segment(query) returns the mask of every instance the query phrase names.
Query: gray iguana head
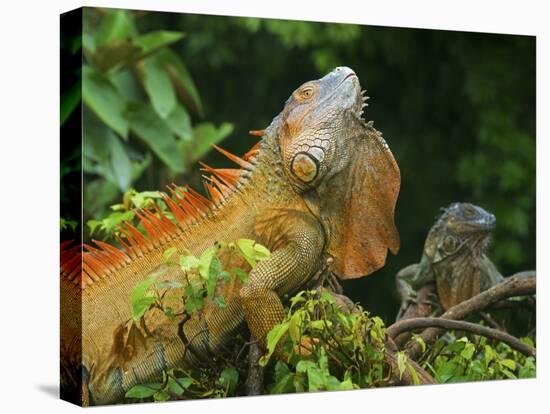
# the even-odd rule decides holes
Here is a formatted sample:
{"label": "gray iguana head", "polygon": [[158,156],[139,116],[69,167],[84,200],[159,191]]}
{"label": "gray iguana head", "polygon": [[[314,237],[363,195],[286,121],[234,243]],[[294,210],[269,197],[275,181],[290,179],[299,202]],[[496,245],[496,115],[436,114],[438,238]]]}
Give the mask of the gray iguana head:
{"label": "gray iguana head", "polygon": [[294,189],[301,194],[311,212],[319,218],[327,234],[327,250],[334,260],[331,270],[343,278],[353,278],[366,275],[383,266],[388,248],[395,254],[399,247],[399,237],[394,224],[394,210],[400,186],[400,172],[391,152],[380,133],[362,119],[364,100],[358,77],[351,68],[339,67],[320,79],[304,83],[291,94],[277,120],[277,133],[284,170]]}
{"label": "gray iguana head", "polygon": [[468,203],[454,203],[445,209],[430,231],[425,242],[424,253],[430,258],[432,263],[437,263],[448,259],[460,253],[471,256],[478,257],[485,253],[488,246],[491,234],[495,228],[496,222],[495,216],[478,206]]}
{"label": "gray iguana head", "polygon": [[434,274],[440,300],[445,309],[446,309],[471,297],[480,292],[480,267],[482,263],[482,258],[488,247],[491,235],[495,228],[496,222],[495,216],[478,206],[468,203],[454,203],[445,209],[440,217],[430,230],[425,243],[423,259],[423,266]]}

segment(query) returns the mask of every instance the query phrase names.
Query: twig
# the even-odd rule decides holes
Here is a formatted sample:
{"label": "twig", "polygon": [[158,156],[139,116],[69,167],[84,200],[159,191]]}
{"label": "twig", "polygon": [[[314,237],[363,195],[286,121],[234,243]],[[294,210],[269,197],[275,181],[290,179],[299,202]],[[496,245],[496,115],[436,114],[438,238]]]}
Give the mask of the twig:
{"label": "twig", "polygon": [[264,372],[264,368],[259,365],[259,361],[263,353],[257,342],[251,338],[251,340],[248,357],[249,361],[248,366],[248,373],[246,381],[246,395],[258,395],[262,394],[263,386]]}
{"label": "twig", "polygon": [[[511,297],[531,295],[536,293],[536,277],[525,277],[511,276],[502,282],[479,294],[447,310],[441,317],[441,319],[451,319],[456,320],[465,318],[468,315],[485,309],[497,302]],[[426,343],[433,341],[442,331],[437,328],[427,328],[419,337]],[[415,341],[408,346],[406,352],[411,359],[415,359],[421,351],[420,345]],[[392,324],[388,329],[392,328]]]}
{"label": "twig", "polygon": [[411,319],[403,320],[391,326],[385,331],[389,336],[394,337],[404,332],[420,329],[435,327],[442,328],[446,330],[461,330],[473,333],[479,335],[495,339],[506,343],[513,348],[527,356],[531,356],[535,357],[536,353],[535,349],[523,343],[517,338],[509,334],[499,330],[480,325],[475,323],[439,318],[413,318]]}

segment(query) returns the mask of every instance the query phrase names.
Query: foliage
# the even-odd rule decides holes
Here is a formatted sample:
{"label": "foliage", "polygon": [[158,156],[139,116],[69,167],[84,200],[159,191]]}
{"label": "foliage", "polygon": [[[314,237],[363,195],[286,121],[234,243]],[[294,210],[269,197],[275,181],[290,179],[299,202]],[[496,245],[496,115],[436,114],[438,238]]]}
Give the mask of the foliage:
{"label": "foliage", "polygon": [[[232,254],[240,256],[254,268],[258,262],[270,257],[270,250],[250,239],[238,239],[233,242],[220,242],[204,251],[197,257],[189,253],[178,255],[175,247],[167,249],[163,254],[166,264],[178,266],[182,272],[186,284],[173,280],[164,280],[162,277],[165,272],[161,269],[136,285],[130,298],[133,318],[135,326],[145,326],[144,315],[153,308],[160,309],[169,320],[182,320],[202,311],[207,301],[211,301],[221,309],[227,306],[219,287],[230,282],[237,277],[243,285],[248,283],[248,274],[241,268],[224,269],[220,259],[223,255],[230,262]],[[164,372],[162,383],[138,384],[126,392],[126,398],[141,399],[152,398],[155,402],[181,398],[224,397],[235,393],[240,373],[235,366],[228,365],[218,369],[214,367],[200,372],[198,376],[191,371],[175,370]],[[174,298],[183,303],[183,310],[180,312],[174,308]]]}
{"label": "foliage", "polygon": [[[264,260],[270,257],[270,250],[250,239],[238,239],[233,242],[217,242],[215,246],[205,249],[198,258],[188,252],[181,255],[176,255],[177,249],[173,247],[166,250],[163,255],[166,263],[170,265],[178,265],[181,271],[186,284],[173,280],[166,280],[161,278],[167,269],[161,269],[136,285],[131,296],[132,315],[135,321],[139,321],[150,308],[158,308],[169,318],[173,320],[177,316],[184,316],[189,317],[203,309],[206,301],[211,300],[221,308],[226,307],[225,299],[218,288],[238,277],[243,284],[248,283],[248,276],[245,270],[238,268],[224,269],[220,257],[224,256],[229,262],[233,255],[241,256],[254,268],[258,261]],[[181,297],[183,305],[183,312],[175,314],[172,305],[166,302],[167,294],[176,289],[182,292]]]}
{"label": "foliage", "polygon": [[[82,83],[83,119],[83,165],[85,176],[85,221],[92,219],[91,234],[105,212],[105,208],[121,193],[127,192],[142,179],[147,170],[147,179],[156,189],[176,176],[188,173],[192,165],[208,151],[213,143],[218,143],[232,133],[233,125],[223,122],[218,128],[208,121],[193,125],[190,111],[200,118],[204,117],[203,103],[193,80],[181,57],[170,48],[186,37],[184,32],[165,30],[151,30],[141,34],[138,13],[124,10],[87,8],[84,12],[84,31],[82,42],[84,61],[80,78],[75,87]],[[71,93],[72,89],[62,99],[62,123],[80,102],[80,95]],[[111,230],[110,224],[102,222],[102,230]],[[121,215],[118,221],[130,218],[129,214]]]}
{"label": "foliage", "polygon": [[[486,338],[472,335],[471,338],[464,336],[457,338],[454,333],[448,333],[444,337],[438,338],[434,345],[424,349],[424,355],[422,356],[423,366],[433,373],[437,382],[442,383],[503,379],[532,378],[536,377],[536,369],[534,357],[527,357],[515,350],[505,343],[501,342],[492,343]],[[526,337],[521,339],[528,345],[534,346],[533,339]]]}
{"label": "foliage", "polygon": [[[286,319],[271,330],[267,337],[267,353],[260,359],[260,364],[265,365],[270,361],[274,362],[273,379],[268,391],[274,394],[282,393],[327,390],[342,390],[358,388],[384,386],[387,382],[388,367],[384,359],[384,329],[382,319],[371,316],[356,305],[351,311],[342,309],[333,295],[326,291],[302,291],[290,300],[290,308]],[[272,361],[274,351],[283,356],[282,360]]]}
{"label": "foliage", "polygon": [[[267,337],[267,349],[259,363],[265,368],[264,393],[278,394],[285,393],[343,390],[386,386],[391,384],[391,367],[385,359],[385,328],[381,319],[371,315],[356,304],[350,307],[339,302],[338,296],[325,289],[301,292],[289,299],[289,306],[286,318],[272,329]],[[474,335],[457,338],[453,331],[436,340],[434,346],[427,347],[418,336],[413,335],[413,340],[420,342],[423,353],[418,360],[421,366],[433,374],[436,382],[441,383],[503,379],[532,378],[537,374],[534,357],[527,357],[505,344]],[[198,373],[185,370],[172,370],[164,374],[162,383],[137,385],[127,392],[127,397],[163,401],[168,399],[213,398],[243,395],[247,367],[241,339],[235,355],[224,360],[223,364],[201,369]],[[179,264],[186,273],[192,269],[199,274],[206,269],[212,269],[208,257],[218,257],[209,253],[199,258],[188,255],[179,256]],[[420,383],[416,371],[404,351],[396,353],[399,378],[407,371],[415,383]],[[203,302],[208,296],[208,279],[204,279],[199,296]],[[135,291],[140,293],[154,286],[149,279],[136,287]],[[174,261],[175,250],[165,251],[165,260]],[[141,310],[141,301],[132,297],[133,310]],[[186,312],[199,312],[202,306],[186,308]],[[526,337],[521,339],[530,346],[534,346],[532,338]],[[188,292],[185,300],[191,299]]]}

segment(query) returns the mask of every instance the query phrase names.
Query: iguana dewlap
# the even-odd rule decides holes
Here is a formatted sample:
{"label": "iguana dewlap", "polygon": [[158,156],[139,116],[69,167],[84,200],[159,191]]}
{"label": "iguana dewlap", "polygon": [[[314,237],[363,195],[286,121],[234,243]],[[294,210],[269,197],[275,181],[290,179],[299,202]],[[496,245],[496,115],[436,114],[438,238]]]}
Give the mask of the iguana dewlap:
{"label": "iguana dewlap", "polygon": [[[264,345],[266,334],[286,316],[281,298],[298,290],[315,274],[329,256],[333,258],[331,270],[342,278],[356,278],[370,274],[384,265],[388,248],[395,254],[400,245],[393,219],[400,183],[400,172],[391,152],[379,132],[361,119],[364,101],[357,76],[348,67],[339,67],[320,79],[305,83],[292,93],[282,111],[265,131],[260,143],[242,158],[226,153],[241,167],[237,169],[204,169],[211,175],[204,181],[210,200],[193,191],[173,188],[165,200],[177,222],[173,222],[160,211],[141,210],[140,215],[146,236],[127,223],[120,231],[126,236],[120,240],[121,249],[99,242],[84,248],[81,273],[78,248],[65,247],[62,257],[62,376],[65,382],[83,381],[81,397],[84,403],[101,404],[120,402],[129,388],[136,384],[158,381],[164,370],[199,363],[221,349],[246,323],[252,335]],[[221,287],[227,307],[223,309],[208,302],[200,314],[196,314],[183,326],[189,352],[177,333],[177,324],[156,311],[147,313],[146,324],[152,335],[144,339],[131,326],[130,296],[135,286],[157,271],[163,279],[185,281],[179,266],[164,263],[163,252],[174,246],[181,255],[187,250],[196,256],[219,240],[230,241],[241,238],[253,239],[269,248],[272,254],[252,271],[245,287],[238,279]],[[234,262],[224,267],[246,267],[243,262]],[[82,371],[75,372],[82,349]]]}

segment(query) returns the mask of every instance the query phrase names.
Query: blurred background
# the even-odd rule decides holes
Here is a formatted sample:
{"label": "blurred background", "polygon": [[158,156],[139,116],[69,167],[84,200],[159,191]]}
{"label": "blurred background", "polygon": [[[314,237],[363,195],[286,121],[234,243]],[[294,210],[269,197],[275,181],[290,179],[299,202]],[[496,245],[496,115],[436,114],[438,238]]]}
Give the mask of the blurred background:
{"label": "blurred background", "polygon": [[[66,70],[62,77],[61,123],[62,127],[62,240],[82,231],[85,239],[110,240],[116,224],[135,218],[130,208],[161,202],[156,192],[170,183],[189,183],[201,191],[199,159],[213,166],[231,165],[229,161],[209,148],[215,142],[241,156],[258,140],[248,135],[250,129],[263,129],[280,110],[291,92],[305,81],[319,78],[338,65],[353,67],[371,100],[365,114],[384,135],[401,169],[402,185],[395,217],[402,244],[398,256],[389,255],[386,266],[371,276],[343,284],[347,294],[387,322],[393,321],[399,305],[393,277],[399,269],[420,259],[426,234],[443,208],[456,201],[469,201],[495,213],[498,225],[488,254],[504,275],[535,268],[535,149],[535,37],[263,19],[85,8],[82,18],[84,35],[74,26],[67,25],[61,37],[61,62],[73,62],[75,70]],[[79,107],[83,114],[84,218],[81,227],[77,204],[70,204],[79,188],[69,184],[80,181]]]}

